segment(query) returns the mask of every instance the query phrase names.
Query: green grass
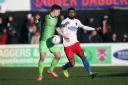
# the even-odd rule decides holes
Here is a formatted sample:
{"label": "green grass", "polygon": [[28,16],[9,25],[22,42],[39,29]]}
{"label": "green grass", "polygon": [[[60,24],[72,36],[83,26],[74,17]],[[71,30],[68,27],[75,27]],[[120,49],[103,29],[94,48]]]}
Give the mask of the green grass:
{"label": "green grass", "polygon": [[128,85],[128,67],[94,67],[93,70],[98,73],[96,78],[92,79],[90,79],[89,80],[88,75],[84,68],[80,67],[76,67],[69,70],[71,76],[69,77],[71,78],[65,78],[61,72],[62,72],[60,68],[57,68],[56,71],[59,75],[59,78],[55,79],[48,75],[46,71],[47,71],[47,67],[44,72],[44,77],[43,81],[39,82],[36,80],[37,76],[37,68],[6,68],[2,68],[4,67],[0,68],[0,85]]}

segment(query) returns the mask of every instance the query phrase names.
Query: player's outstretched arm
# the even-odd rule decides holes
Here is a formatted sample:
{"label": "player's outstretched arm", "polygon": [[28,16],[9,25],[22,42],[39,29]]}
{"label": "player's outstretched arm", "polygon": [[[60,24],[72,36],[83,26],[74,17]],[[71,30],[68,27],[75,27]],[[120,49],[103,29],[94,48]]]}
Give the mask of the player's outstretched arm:
{"label": "player's outstretched arm", "polygon": [[95,30],[96,29],[88,26],[84,26],[83,29],[93,31],[91,30]]}
{"label": "player's outstretched arm", "polygon": [[83,25],[78,19],[79,28],[80,27],[86,30],[90,30],[91,31],[96,29],[88,26]]}

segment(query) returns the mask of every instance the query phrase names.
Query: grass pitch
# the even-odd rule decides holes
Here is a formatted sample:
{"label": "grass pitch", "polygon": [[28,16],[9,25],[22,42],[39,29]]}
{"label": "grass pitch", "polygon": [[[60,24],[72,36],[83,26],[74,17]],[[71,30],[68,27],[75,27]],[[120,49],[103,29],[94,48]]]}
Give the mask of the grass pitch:
{"label": "grass pitch", "polygon": [[87,71],[82,67],[76,67],[69,69],[70,77],[68,78],[66,78],[63,76],[61,68],[57,68],[56,71],[59,75],[59,78],[53,78],[47,74],[47,67],[44,71],[44,79],[40,82],[36,80],[38,74],[36,66],[35,68],[26,67],[24,68],[17,67],[15,68],[12,67],[8,68],[1,67],[0,70],[0,85],[128,85],[128,67],[93,67],[93,69],[96,73],[97,71],[97,77],[93,79],[90,79],[89,80]]}

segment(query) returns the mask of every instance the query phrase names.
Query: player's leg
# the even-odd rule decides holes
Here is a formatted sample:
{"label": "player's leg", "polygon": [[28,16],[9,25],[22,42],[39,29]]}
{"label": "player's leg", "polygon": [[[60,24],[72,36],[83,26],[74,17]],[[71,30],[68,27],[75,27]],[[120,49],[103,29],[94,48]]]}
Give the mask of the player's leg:
{"label": "player's leg", "polygon": [[91,68],[89,63],[86,57],[85,56],[83,51],[80,52],[76,54],[81,58],[81,59],[85,68],[87,69],[88,73],[92,73],[92,68]]}
{"label": "player's leg", "polygon": [[46,42],[42,41],[41,40],[39,47],[40,55],[40,59],[38,65],[38,72],[39,74],[37,79],[38,81],[42,80],[43,77],[42,76],[44,68],[44,61],[47,49],[46,44]]}
{"label": "player's leg", "polygon": [[74,66],[75,65],[74,56],[74,51],[73,53],[72,48],[64,48],[65,53],[67,58],[69,62],[64,65],[63,68],[66,69],[67,69]]}
{"label": "player's leg", "polygon": [[96,75],[96,74],[92,72],[92,69],[87,59],[84,55],[84,52],[79,52],[78,57],[79,55],[81,59],[85,68],[88,72],[89,74],[89,78],[93,79]]}
{"label": "player's leg", "polygon": [[50,67],[48,71],[48,73],[52,76],[56,78],[57,77],[59,76],[54,72],[54,70],[55,68],[59,62],[61,55],[59,47],[56,45],[52,46],[51,48],[49,48],[51,52],[52,52],[55,57],[53,59]]}
{"label": "player's leg", "polygon": [[91,66],[90,65],[86,57],[85,57],[83,49],[81,48],[79,42],[78,45],[77,43],[75,47],[78,49],[76,49],[76,53],[81,59],[85,68],[88,72],[89,73],[91,78],[93,78],[94,77]]}
{"label": "player's leg", "polygon": [[44,68],[44,63],[45,53],[41,52],[40,55],[40,59],[38,65],[38,67],[39,75],[37,80],[40,80],[38,81],[42,80],[43,77],[42,76]]}
{"label": "player's leg", "polygon": [[53,77],[57,78],[58,76],[54,71],[54,70],[56,67],[60,59],[61,54],[59,53],[61,52],[55,52],[53,53],[55,57],[53,59],[50,67],[48,71],[49,74]]}
{"label": "player's leg", "polygon": [[69,62],[68,62],[63,66],[62,67],[63,73],[66,78],[68,78],[70,76],[68,70],[70,68],[74,66],[74,63],[73,65]]}
{"label": "player's leg", "polygon": [[64,50],[68,60],[70,61],[66,63],[62,68],[64,76],[68,78],[69,77],[68,68],[70,68],[74,66],[75,64],[74,57],[74,53],[71,48],[65,48]]}

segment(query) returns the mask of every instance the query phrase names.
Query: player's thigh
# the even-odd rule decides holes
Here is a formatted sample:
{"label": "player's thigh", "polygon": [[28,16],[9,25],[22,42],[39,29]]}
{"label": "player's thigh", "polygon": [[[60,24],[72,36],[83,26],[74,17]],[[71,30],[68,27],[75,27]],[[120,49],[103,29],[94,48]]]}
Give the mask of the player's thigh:
{"label": "player's thigh", "polygon": [[50,52],[59,54],[60,50],[60,47],[57,45],[53,45],[53,46],[49,48]]}
{"label": "player's thigh", "polygon": [[76,54],[80,57],[83,58],[84,56],[84,52],[82,48],[79,43],[77,45],[76,43],[75,49],[74,49]]}
{"label": "player's thigh", "polygon": [[83,49],[79,49],[76,53],[78,56],[83,57],[84,57],[84,53]]}
{"label": "player's thigh", "polygon": [[46,44],[46,41],[40,41],[39,45],[39,49],[40,53],[43,52],[47,52],[48,48]]}
{"label": "player's thigh", "polygon": [[71,49],[67,49],[65,48],[64,50],[67,57],[70,63],[73,65],[75,64],[74,59],[74,53]]}

